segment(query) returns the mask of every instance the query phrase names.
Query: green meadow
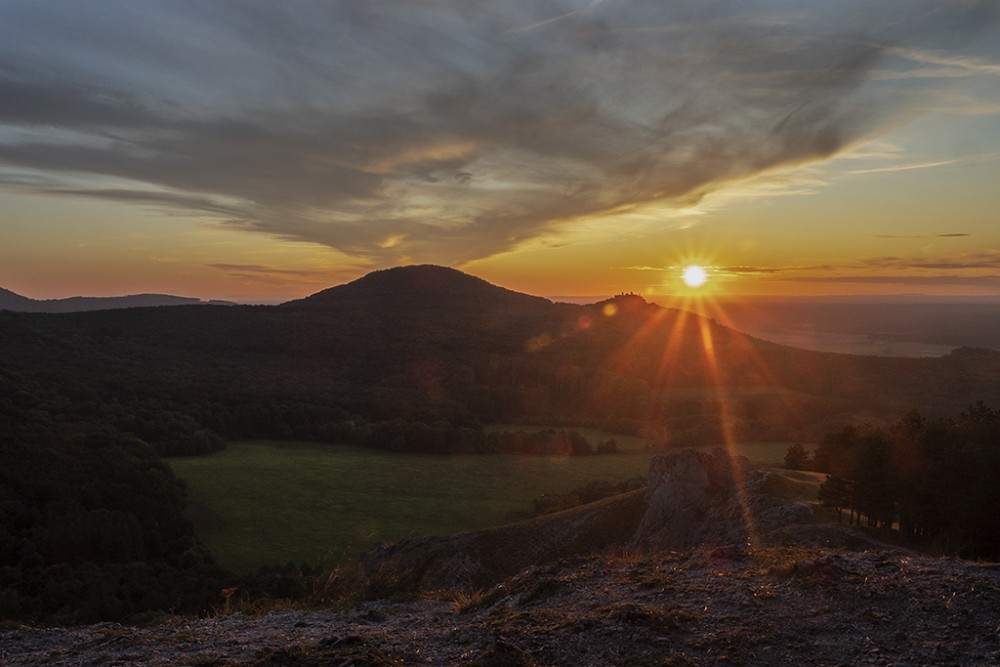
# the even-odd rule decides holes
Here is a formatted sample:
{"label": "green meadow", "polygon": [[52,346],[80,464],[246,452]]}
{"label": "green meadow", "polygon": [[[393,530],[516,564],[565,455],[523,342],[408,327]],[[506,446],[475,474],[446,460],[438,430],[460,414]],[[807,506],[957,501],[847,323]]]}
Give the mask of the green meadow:
{"label": "green meadow", "polygon": [[[635,452],[556,459],[509,455],[444,457],[390,453],[348,446],[295,442],[256,441],[232,443],[225,450],[206,456],[168,459],[176,474],[188,483],[189,515],[199,536],[223,566],[244,573],[266,563],[300,562],[328,565],[351,560],[379,540],[398,540],[410,536],[448,534],[502,524],[511,512],[529,510],[535,498],[546,493],[565,493],[592,480],[619,481],[646,474],[651,453]],[[780,463],[788,443],[763,443],[738,446],[751,459],[766,463]]]}

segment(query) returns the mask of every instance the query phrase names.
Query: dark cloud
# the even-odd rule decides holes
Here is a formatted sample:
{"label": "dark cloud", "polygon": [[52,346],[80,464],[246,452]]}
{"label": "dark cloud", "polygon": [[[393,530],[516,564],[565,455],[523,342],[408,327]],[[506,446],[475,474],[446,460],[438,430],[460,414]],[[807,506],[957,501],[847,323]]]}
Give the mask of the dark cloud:
{"label": "dark cloud", "polygon": [[538,236],[555,223],[651,202],[691,203],[727,183],[774,168],[828,157],[889,125],[919,99],[917,83],[875,81],[871,74],[890,48],[940,48],[995,19],[996,1],[785,2],[626,1],[386,2],[108,2],[96,4],[9,2],[0,9],[0,183],[52,194],[99,197],[209,214],[230,227],[320,243],[372,262],[435,261],[456,264],[498,253]]}
{"label": "dark cloud", "polygon": [[0,117],[5,124],[95,129],[103,127],[141,127],[160,122],[159,118],[128,93],[120,91],[96,91],[72,82],[63,82],[58,85],[29,79],[9,71],[0,73]]}

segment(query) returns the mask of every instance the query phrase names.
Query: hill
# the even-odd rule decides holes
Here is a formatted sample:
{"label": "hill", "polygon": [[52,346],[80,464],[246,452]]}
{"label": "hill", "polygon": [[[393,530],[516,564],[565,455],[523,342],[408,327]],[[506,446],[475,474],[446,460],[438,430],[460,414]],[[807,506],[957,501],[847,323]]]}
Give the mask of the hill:
{"label": "hill", "polygon": [[35,303],[35,301],[6,289],[0,288],[0,310],[24,311],[30,311],[31,306]]}
{"label": "hill", "polygon": [[[79,296],[60,299],[37,300],[22,296],[11,291],[0,288],[0,310],[7,310],[19,312],[50,313],[67,313],[128,308],[188,305],[209,303],[196,298],[157,294],[144,294],[115,297],[85,297]],[[228,305],[228,302],[212,301],[216,305]]]}
{"label": "hill", "polygon": [[510,312],[525,310],[540,310],[552,304],[549,300],[512,291],[451,268],[432,265],[416,265],[375,271],[349,283],[324,290],[302,299],[284,303],[283,307],[343,307],[348,304],[353,307],[362,307],[366,303],[376,305],[379,309],[392,308],[412,309],[429,308],[440,309],[451,308],[464,311],[474,311],[484,309],[503,309]]}

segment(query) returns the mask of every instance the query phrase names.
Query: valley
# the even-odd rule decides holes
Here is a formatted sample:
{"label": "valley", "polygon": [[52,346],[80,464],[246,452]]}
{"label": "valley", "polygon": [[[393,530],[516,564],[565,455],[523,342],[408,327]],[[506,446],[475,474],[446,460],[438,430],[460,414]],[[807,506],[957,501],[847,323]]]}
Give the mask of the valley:
{"label": "valley", "polygon": [[[546,494],[568,494],[592,482],[618,483],[646,476],[653,452],[635,451],[617,454],[555,457],[514,455],[458,456],[447,457],[392,453],[345,445],[273,442],[234,442],[222,451],[204,456],[169,459],[169,465],[186,484],[190,504],[187,513],[200,537],[223,567],[247,574],[265,564],[304,563],[326,567],[352,562],[377,542],[421,535],[443,535],[496,526],[525,515],[535,500]],[[735,446],[735,452],[763,464],[779,466],[789,443],[748,443]]]}

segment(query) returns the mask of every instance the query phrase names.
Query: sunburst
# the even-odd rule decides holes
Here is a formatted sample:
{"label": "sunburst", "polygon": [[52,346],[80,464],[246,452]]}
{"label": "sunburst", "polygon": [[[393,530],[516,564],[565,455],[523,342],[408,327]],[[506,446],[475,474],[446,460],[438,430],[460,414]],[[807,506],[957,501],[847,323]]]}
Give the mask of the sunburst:
{"label": "sunburst", "polygon": [[702,266],[696,265],[689,265],[683,268],[682,277],[683,282],[690,288],[698,288],[704,285],[708,279],[708,275],[706,271]]}

